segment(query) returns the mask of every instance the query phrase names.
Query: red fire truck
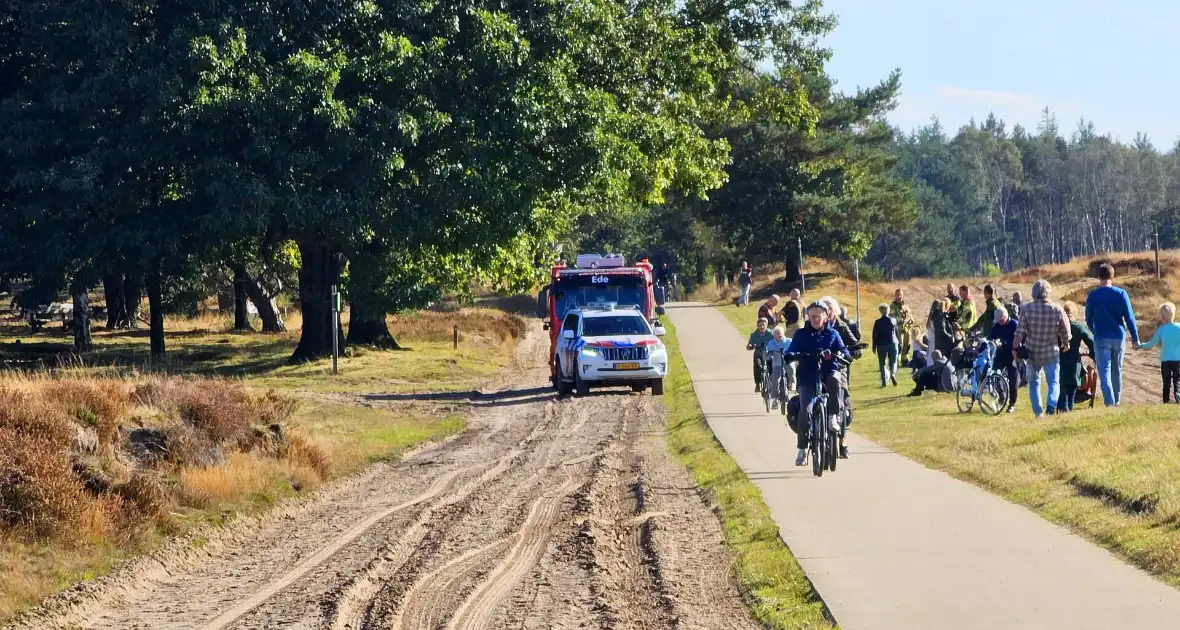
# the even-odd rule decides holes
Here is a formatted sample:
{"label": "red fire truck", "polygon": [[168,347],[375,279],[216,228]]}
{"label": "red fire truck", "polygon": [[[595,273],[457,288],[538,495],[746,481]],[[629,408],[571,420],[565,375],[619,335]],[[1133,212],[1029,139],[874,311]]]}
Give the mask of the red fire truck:
{"label": "red fire truck", "polygon": [[626,267],[622,256],[613,253],[605,256],[595,254],[578,255],[573,268],[560,263],[551,268],[550,283],[543,288],[538,297],[538,316],[543,318],[545,329],[550,332],[551,346],[549,357],[551,368],[562,322],[571,308],[595,307],[613,303],[617,308],[634,308],[642,312],[649,321],[664,313],[664,307],[657,302],[653,286],[653,267],[646,259]]}

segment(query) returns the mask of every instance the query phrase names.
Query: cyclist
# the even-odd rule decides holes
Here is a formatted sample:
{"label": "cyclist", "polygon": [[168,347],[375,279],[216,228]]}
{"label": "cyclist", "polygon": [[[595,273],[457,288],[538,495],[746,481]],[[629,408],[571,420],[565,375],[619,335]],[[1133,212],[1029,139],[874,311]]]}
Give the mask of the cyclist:
{"label": "cyclist", "polygon": [[[813,360],[802,360],[796,368],[800,403],[796,424],[798,455],[796,461],[797,466],[806,466],[809,437],[810,421],[807,415],[809,401],[817,395],[815,390],[817,370],[828,392],[828,412],[831,417],[840,417],[845,385],[844,376],[834,360],[828,359],[819,364]],[[849,358],[849,353],[840,335],[833,326],[829,325],[829,314],[828,305],[817,301],[807,307],[807,325],[797,331],[790,345],[791,351],[799,353],[820,353],[826,351]],[[846,457],[846,448],[841,443],[841,456]]]}
{"label": "cyclist", "polygon": [[765,357],[765,350],[768,343],[773,340],[773,335],[768,329],[768,321],[764,318],[759,318],[757,325],[757,330],[750,335],[747,346],[747,350],[754,350],[753,367],[755,386],[755,392],[760,392],[762,387],[762,379]]}
{"label": "cyclist", "polygon": [[783,391],[786,387],[784,372],[785,363],[783,354],[790,350],[792,341],[786,337],[783,326],[779,325],[773,329],[773,338],[766,344],[765,353],[771,364],[771,383],[763,385],[772,387],[773,400],[771,409],[778,409],[780,397],[785,402],[787,391]]}

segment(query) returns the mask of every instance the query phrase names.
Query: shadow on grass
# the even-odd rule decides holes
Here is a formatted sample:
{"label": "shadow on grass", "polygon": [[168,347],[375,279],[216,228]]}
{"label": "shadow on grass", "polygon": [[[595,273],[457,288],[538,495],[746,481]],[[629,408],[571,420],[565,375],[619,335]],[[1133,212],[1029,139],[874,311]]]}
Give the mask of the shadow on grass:
{"label": "shadow on grass", "polygon": [[533,388],[518,389],[487,393],[476,390],[449,392],[432,392],[376,394],[365,395],[366,400],[387,402],[394,401],[402,402],[413,401],[462,401],[471,402],[480,406],[492,407],[521,405],[556,398],[556,392],[550,387],[537,387]]}

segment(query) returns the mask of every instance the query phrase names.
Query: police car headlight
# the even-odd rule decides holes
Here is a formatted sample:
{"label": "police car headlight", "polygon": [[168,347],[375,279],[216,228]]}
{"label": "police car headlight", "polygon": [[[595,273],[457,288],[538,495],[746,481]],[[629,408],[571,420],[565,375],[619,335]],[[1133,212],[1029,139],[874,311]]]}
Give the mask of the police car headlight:
{"label": "police car headlight", "polygon": [[584,347],[581,351],[582,355],[588,357],[596,357],[600,354],[597,348],[589,347]]}

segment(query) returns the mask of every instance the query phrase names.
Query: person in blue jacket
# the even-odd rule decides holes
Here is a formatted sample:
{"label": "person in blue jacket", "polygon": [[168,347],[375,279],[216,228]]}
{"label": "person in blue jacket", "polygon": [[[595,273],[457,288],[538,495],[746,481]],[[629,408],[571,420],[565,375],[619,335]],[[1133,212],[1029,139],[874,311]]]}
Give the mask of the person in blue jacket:
{"label": "person in blue jacket", "polygon": [[1173,402],[1180,403],[1180,327],[1175,323],[1176,307],[1172,302],[1166,302],[1159,307],[1159,326],[1151,339],[1138,345],[1138,349],[1143,350],[1151,349],[1157,345],[1161,346],[1160,364],[1163,388],[1162,393],[1163,403],[1167,404]]}
{"label": "person in blue jacket", "polygon": [[1129,332],[1133,345],[1138,346],[1140,341],[1134,313],[1129,296],[1126,291],[1113,285],[1114,269],[1110,263],[1102,263],[1098,270],[1100,285],[1089,294],[1085,301],[1086,323],[1094,338],[1095,358],[1105,406],[1119,406],[1121,401],[1122,383],[1122,367],[1126,337]]}
{"label": "person in blue jacket", "polygon": [[[797,438],[798,455],[796,461],[797,466],[806,466],[810,424],[807,414],[807,406],[816,393],[817,376],[821,378],[829,395],[827,399],[829,418],[839,418],[842,411],[843,390],[846,386],[843,374],[836,362],[830,359],[820,361],[804,358],[798,362],[796,380],[800,402],[798,416],[795,423]],[[814,302],[807,309],[807,324],[796,332],[790,344],[790,353],[821,353],[825,350],[848,359],[850,354],[836,329],[828,324],[828,308],[820,302]],[[847,448],[841,443],[840,457],[847,457]]]}

